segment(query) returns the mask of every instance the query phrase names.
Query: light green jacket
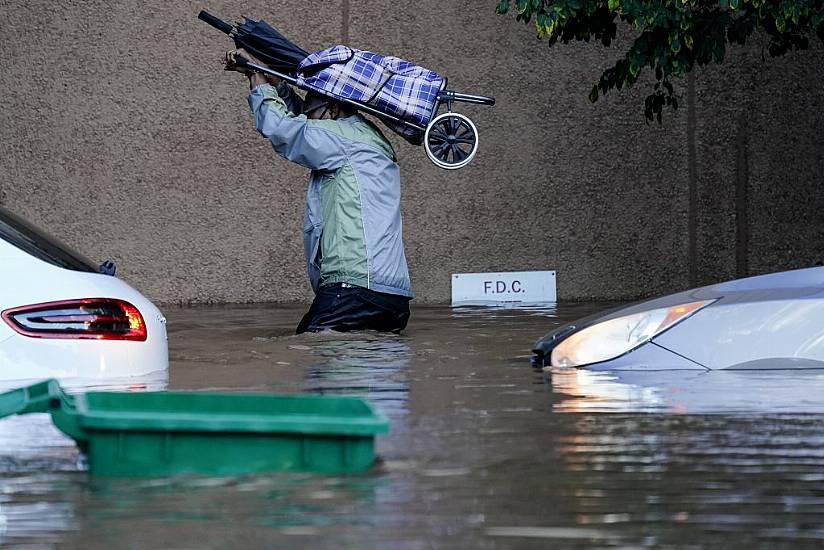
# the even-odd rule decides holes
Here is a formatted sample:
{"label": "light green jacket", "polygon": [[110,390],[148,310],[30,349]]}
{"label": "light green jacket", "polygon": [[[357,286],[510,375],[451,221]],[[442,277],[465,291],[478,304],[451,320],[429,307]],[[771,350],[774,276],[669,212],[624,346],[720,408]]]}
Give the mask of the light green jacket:
{"label": "light green jacket", "polygon": [[300,113],[302,102],[289,86],[283,83],[276,88],[269,85],[258,86],[250,92],[248,99],[258,131],[269,140],[277,153],[312,170],[308,188],[304,224],[304,246],[310,282],[315,293],[322,284],[343,282],[382,292],[412,297],[411,286],[403,247],[400,208],[400,174],[392,146],[375,126],[359,114],[335,120],[313,120]]}

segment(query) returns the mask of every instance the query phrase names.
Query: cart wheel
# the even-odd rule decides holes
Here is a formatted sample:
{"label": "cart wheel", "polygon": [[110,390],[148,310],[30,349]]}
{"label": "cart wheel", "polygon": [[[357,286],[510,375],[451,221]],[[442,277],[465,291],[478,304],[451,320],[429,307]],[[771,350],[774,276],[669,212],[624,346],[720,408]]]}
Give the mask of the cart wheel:
{"label": "cart wheel", "polygon": [[458,169],[468,164],[476,154],[478,147],[478,140],[476,127],[468,117],[457,113],[447,112],[435,117],[426,128],[424,139],[424,146],[428,157],[436,165],[445,169]]}

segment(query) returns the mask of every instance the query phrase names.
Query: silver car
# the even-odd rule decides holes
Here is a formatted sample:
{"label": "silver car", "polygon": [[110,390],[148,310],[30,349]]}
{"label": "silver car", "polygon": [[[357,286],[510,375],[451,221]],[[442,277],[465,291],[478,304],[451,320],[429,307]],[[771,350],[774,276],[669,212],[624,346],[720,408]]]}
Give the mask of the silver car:
{"label": "silver car", "polygon": [[693,370],[697,371],[736,370],[824,369],[824,267],[814,267],[735,280],[679,293],[622,307],[588,317],[553,330],[534,345],[532,362],[535,367],[585,367],[592,370]]}

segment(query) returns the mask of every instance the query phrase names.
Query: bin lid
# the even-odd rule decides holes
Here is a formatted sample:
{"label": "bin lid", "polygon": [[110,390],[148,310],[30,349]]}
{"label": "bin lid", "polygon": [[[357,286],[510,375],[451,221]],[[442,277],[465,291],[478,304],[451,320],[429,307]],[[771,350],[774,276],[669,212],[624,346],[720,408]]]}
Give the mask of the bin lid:
{"label": "bin lid", "polygon": [[60,407],[61,390],[58,381],[54,379],[48,379],[37,383],[22,387],[0,394],[0,418],[17,414],[41,412],[47,412],[54,408]]}

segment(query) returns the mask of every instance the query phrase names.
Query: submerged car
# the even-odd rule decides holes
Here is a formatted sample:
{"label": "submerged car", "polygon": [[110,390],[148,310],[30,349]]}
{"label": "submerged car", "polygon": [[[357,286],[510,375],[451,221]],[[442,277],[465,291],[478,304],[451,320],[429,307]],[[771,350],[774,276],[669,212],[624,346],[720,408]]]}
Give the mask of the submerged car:
{"label": "submerged car", "polygon": [[537,367],[585,367],[591,370],[745,370],[824,369],[824,267],[814,267],[740,279],[686,291],[618,308],[588,317],[553,330],[536,343],[533,350],[532,364]]}
{"label": "submerged car", "polygon": [[168,372],[166,319],[151,302],[126,283],[114,276],[114,266],[109,261],[97,266],[84,257],[6,209],[0,208],[0,347],[0,381],[60,378],[61,382],[75,380],[110,380]]}

